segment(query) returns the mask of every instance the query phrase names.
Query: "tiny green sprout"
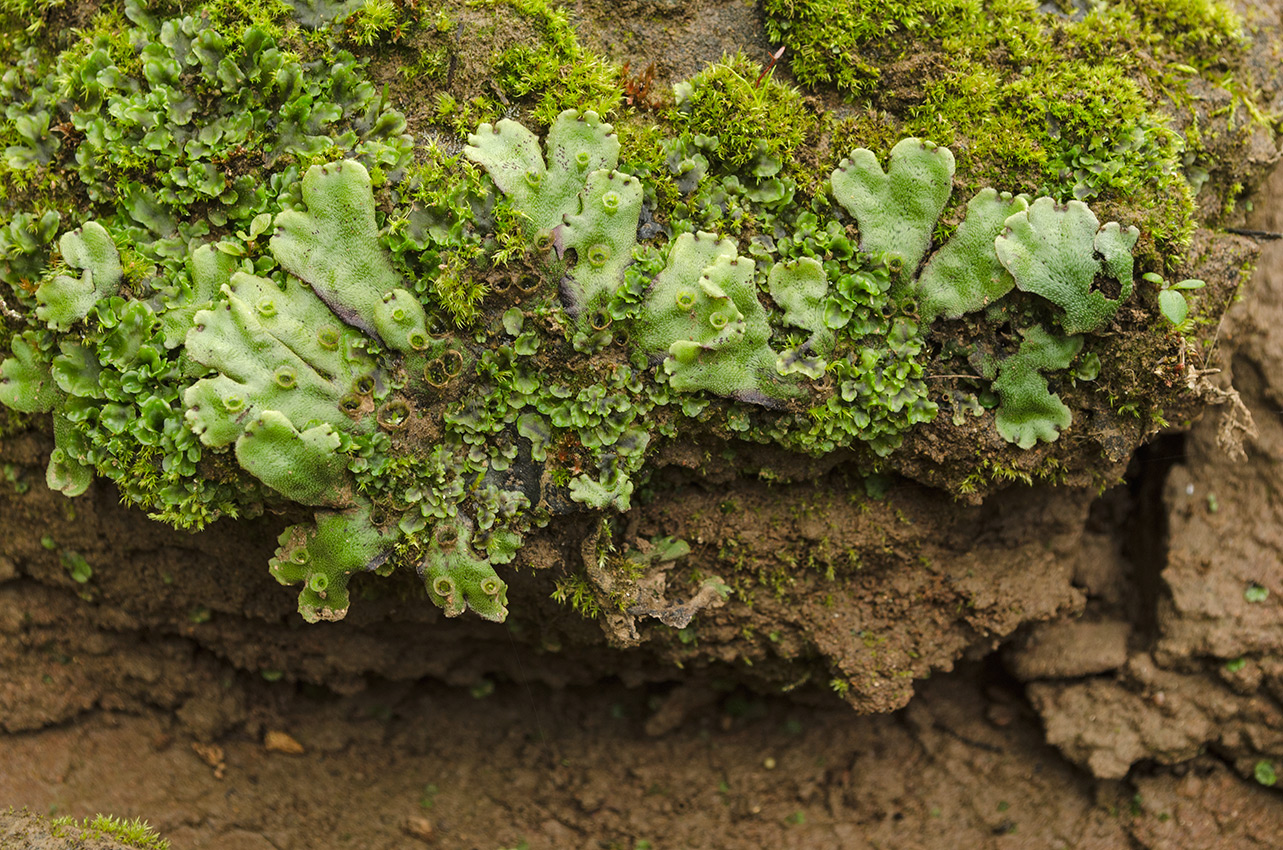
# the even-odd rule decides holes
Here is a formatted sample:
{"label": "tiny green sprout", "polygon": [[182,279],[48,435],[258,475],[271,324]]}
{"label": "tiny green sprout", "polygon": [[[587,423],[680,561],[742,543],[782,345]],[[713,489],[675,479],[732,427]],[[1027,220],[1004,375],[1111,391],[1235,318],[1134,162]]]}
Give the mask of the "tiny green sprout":
{"label": "tiny green sprout", "polygon": [[17,469],[13,464],[4,464],[3,469],[3,474],[6,481],[13,485],[14,489],[17,494],[24,494],[29,488],[29,484],[21,480],[18,474]]}
{"label": "tiny green sprout", "polygon": [[251,220],[248,232],[244,230],[238,230],[235,235],[243,241],[252,245],[257,239],[271,227],[273,220],[273,214],[264,212],[257,215]]}
{"label": "tiny green sprout", "polygon": [[1206,285],[1205,281],[1198,279],[1187,279],[1173,283],[1167,283],[1162,276],[1151,271],[1142,275],[1142,279],[1159,287],[1158,300],[1160,312],[1173,326],[1182,331],[1186,329],[1186,323],[1189,313],[1189,304],[1184,292],[1202,288]]}
{"label": "tiny green sprout", "polygon": [[93,570],[84,557],[74,550],[67,550],[62,553],[61,558],[63,565],[69,572],[73,580],[81,584],[87,583],[93,574]]}
{"label": "tiny green sprout", "polygon": [[850,685],[849,681],[839,678],[835,678],[829,681],[830,688],[839,695],[844,695],[849,691]]}
{"label": "tiny green sprout", "polygon": [[1258,603],[1263,602],[1269,597],[1269,589],[1257,583],[1253,582],[1244,590],[1244,600],[1250,603]]}
{"label": "tiny green sprout", "polygon": [[137,819],[127,821],[108,815],[98,814],[92,819],[85,819],[83,839],[98,839],[109,838],[137,850],[169,850],[170,843],[157,835],[147,822]]}
{"label": "tiny green sprout", "polygon": [[1275,785],[1277,781],[1277,772],[1272,762],[1265,760],[1261,760],[1256,763],[1253,771],[1254,777],[1259,784],[1267,787],[1271,787]]}
{"label": "tiny green sprout", "polygon": [[1225,663],[1224,668],[1227,672],[1236,673],[1242,670],[1246,664],[1246,660],[1243,656],[1230,660]]}

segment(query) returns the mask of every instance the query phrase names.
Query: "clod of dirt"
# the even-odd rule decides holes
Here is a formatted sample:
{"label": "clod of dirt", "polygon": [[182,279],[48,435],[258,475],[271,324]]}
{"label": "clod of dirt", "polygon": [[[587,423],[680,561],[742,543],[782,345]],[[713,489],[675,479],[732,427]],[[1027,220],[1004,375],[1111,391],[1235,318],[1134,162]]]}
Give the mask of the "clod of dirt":
{"label": "clod of dirt", "polygon": [[436,836],[435,830],[432,821],[425,817],[419,816],[411,816],[406,819],[402,826],[402,830],[408,835],[427,843],[434,843]]}
{"label": "clod of dirt", "polygon": [[136,850],[137,844],[124,842],[112,837],[102,835],[99,830],[90,829],[77,822],[54,821],[47,817],[33,814],[25,809],[16,812],[11,809],[6,812],[0,811],[0,848],[16,850]]}
{"label": "clod of dirt", "polygon": [[1266,848],[1278,846],[1279,836],[1283,834],[1283,808],[1279,805],[1276,792],[1235,776],[1221,764],[1209,759],[1200,759],[1179,775],[1168,773],[1137,778],[1130,829],[1136,841],[1147,850],[1189,850],[1193,848]]}
{"label": "clod of dirt", "polygon": [[[1283,400],[1283,329],[1276,318],[1283,314],[1283,247],[1275,242],[1264,251],[1251,294],[1230,312],[1220,334],[1225,348],[1212,353],[1206,367],[1220,367],[1219,381],[1232,380],[1257,428],[1245,441],[1246,463],[1227,457],[1220,439],[1224,412],[1213,409],[1187,436],[1183,461],[1172,468],[1161,493],[1167,508],[1168,537],[1154,576],[1156,617],[1151,645],[1136,649],[1115,676],[1088,680],[1031,684],[1028,694],[1047,727],[1048,740],[1100,778],[1121,778],[1143,759],[1171,765],[1191,759],[1210,746],[1248,777],[1259,762],[1273,763],[1283,752],[1283,617],[1283,535],[1274,502],[1283,485],[1283,427],[1277,414]],[[1283,229],[1283,206],[1276,203],[1250,225],[1257,230]],[[1267,188],[1270,197],[1283,197],[1283,171],[1276,171]]]}
{"label": "clod of dirt", "polygon": [[1007,649],[1007,660],[1014,675],[1023,681],[1048,678],[1065,679],[1104,673],[1121,667],[1127,660],[1127,642],[1132,628],[1130,623],[1118,619],[1098,622],[1070,621],[1035,625],[1021,640]]}

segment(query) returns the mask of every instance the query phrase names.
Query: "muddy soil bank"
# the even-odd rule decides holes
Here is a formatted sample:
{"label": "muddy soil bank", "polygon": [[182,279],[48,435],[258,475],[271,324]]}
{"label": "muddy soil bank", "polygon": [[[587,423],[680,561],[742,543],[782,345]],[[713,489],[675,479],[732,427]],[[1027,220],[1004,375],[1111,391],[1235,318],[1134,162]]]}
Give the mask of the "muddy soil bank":
{"label": "muddy soil bank", "polygon": [[[288,622],[290,600],[272,596],[271,580],[236,591],[244,616],[180,608],[184,596],[144,595],[127,607],[103,601],[128,589],[109,565],[87,587],[77,584],[41,538],[63,535],[58,502],[26,515],[0,567],[0,647],[3,663],[0,801],[35,811],[84,816],[103,811],[146,818],[179,847],[270,848],[748,847],[1269,847],[1283,825],[1283,805],[1260,765],[1283,766],[1280,601],[1283,596],[1278,510],[1283,343],[1283,246],[1267,246],[1252,287],[1226,320],[1215,360],[1254,418],[1244,460],[1232,460],[1217,443],[1228,408],[1212,410],[1187,433],[1164,438],[1134,458],[1129,483],[1083,503],[1068,558],[1047,557],[1061,572],[1035,574],[1076,594],[1065,615],[1020,628],[994,651],[992,636],[952,671],[927,677],[908,706],[891,714],[859,717],[822,687],[805,684],[785,696],[756,692],[741,668],[707,661],[681,671],[659,652],[643,663],[579,632],[579,649],[493,633],[478,651],[472,625],[423,620],[417,642],[405,640],[409,623],[366,623],[335,646]],[[118,509],[104,499],[77,504],[76,523],[94,531],[78,544],[96,560],[115,550],[160,588],[220,581],[219,557],[258,564],[271,544],[269,531],[179,547],[158,526],[122,526]],[[1283,176],[1276,173],[1253,226],[1277,230],[1283,222]],[[0,835],[20,836],[23,819],[11,817]],[[624,663],[626,676],[605,674],[610,663]]]}

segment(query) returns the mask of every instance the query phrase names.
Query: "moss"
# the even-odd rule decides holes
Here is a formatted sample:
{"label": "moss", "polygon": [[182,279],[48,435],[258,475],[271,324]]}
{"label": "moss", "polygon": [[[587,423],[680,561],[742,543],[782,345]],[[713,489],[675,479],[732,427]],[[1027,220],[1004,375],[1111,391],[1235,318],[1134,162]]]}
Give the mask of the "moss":
{"label": "moss", "polygon": [[123,820],[114,816],[99,814],[90,819],[85,819],[83,837],[90,838],[111,838],[137,850],[168,850],[170,845],[169,841],[158,836],[148,824],[140,819]]}
{"label": "moss", "polygon": [[[201,450],[164,423],[180,407],[181,333],[149,316],[135,322],[140,335],[129,348],[109,347],[145,301],[173,308],[186,301],[187,315],[217,294],[217,283],[198,295],[187,253],[214,235],[224,256],[241,258],[252,265],[263,249],[254,239],[289,200],[300,162],[355,155],[394,170],[407,155],[396,134],[404,123],[356,73],[352,56],[322,48],[315,55],[328,57],[324,76],[278,44],[274,33],[293,40],[289,6],[263,1],[251,4],[212,3],[196,16],[169,19],[170,34],[157,39],[162,21],[143,17],[131,25],[114,6],[101,9],[81,36],[50,61],[32,60],[14,69],[3,81],[13,103],[0,131],[12,135],[23,113],[57,114],[56,147],[23,137],[6,151],[6,167],[22,176],[0,201],[8,226],[5,239],[31,259],[15,266],[13,249],[0,273],[20,305],[33,306],[37,283],[58,280],[58,255],[40,257],[46,218],[71,222],[92,216],[109,228],[124,263],[124,299],[101,299],[74,340],[38,339],[45,363],[60,362],[72,420],[62,452],[118,482],[124,498],[181,527],[199,527],[220,515],[248,512],[243,499],[257,486],[215,475],[192,479],[203,458]],[[45,214],[37,227],[32,217],[9,216],[21,209]],[[141,53],[133,48],[135,40],[152,46]]]}
{"label": "moss", "polygon": [[[293,20],[292,7],[284,0],[211,0],[204,8],[210,19],[210,23],[217,29],[231,33],[237,33],[251,26],[258,26],[275,38],[285,38],[289,33]],[[157,8],[152,14],[164,14],[164,10]]]}
{"label": "moss", "polygon": [[597,591],[587,577],[581,573],[574,573],[557,581],[551,598],[562,604],[567,604],[585,619],[597,619],[601,614],[601,607],[597,597]]}
{"label": "moss", "polygon": [[1244,21],[1232,8],[1214,0],[1131,0],[1130,9],[1141,27],[1161,38],[1168,52],[1192,55],[1197,62],[1209,63],[1216,51],[1237,46],[1244,40]]}
{"label": "moss", "polygon": [[[381,238],[398,270],[457,327],[474,324],[480,315],[480,304],[490,289],[487,271],[501,269],[526,251],[520,218],[508,201],[493,202],[481,169],[460,154],[431,143],[419,151],[420,160],[408,166],[396,189],[400,204],[396,214],[388,219]],[[484,213],[493,225],[490,234],[483,234],[470,226],[478,211],[488,207]]]}
{"label": "moss", "polygon": [[1226,7],[1211,0],[1141,0],[1098,6],[1078,22],[1038,11],[1032,2],[977,4],[955,0],[889,0],[856,4],[828,0],[766,0],[767,28],[772,38],[788,46],[792,72],[807,85],[827,86],[867,110],[838,133],[864,140],[916,135],[959,150],[959,182],[968,190],[1000,184],[1010,189],[1092,201],[1112,217],[1141,223],[1155,240],[1158,255],[1183,250],[1193,229],[1193,196],[1183,174],[1186,151],[1195,148],[1170,126],[1169,111],[1189,105],[1185,78],[1173,73],[1173,63],[1215,80],[1214,66],[1225,58],[1242,55],[1241,21]]}
{"label": "moss", "polygon": [[[0,126],[14,176],[0,201],[10,358],[0,375],[17,407],[58,411],[50,481],[68,493],[87,485],[91,471],[117,482],[125,499],[182,528],[260,510],[288,498],[317,508],[314,524],[290,527],[271,566],[280,581],[303,584],[299,608],[310,619],[342,616],[349,573],[417,572],[425,595],[452,616],[469,607],[494,620],[506,614],[505,587],[493,567],[513,561],[525,535],[561,513],[628,506],[646,494],[647,461],[665,440],[750,441],[819,456],[843,450],[861,474],[909,470],[962,494],[1008,480],[1062,479],[1069,462],[1091,466],[1092,431],[1046,445],[1064,428],[1098,428],[1113,397],[1135,405],[1134,438],[1163,401],[1148,374],[1174,345],[1146,287],[1133,296],[1127,227],[1087,228],[1070,244],[1047,252],[1017,217],[1053,204],[997,192],[1086,197],[1103,216],[1141,225],[1141,270],[1181,242],[1193,219],[1187,143],[1155,108],[1153,69],[1139,48],[1192,50],[1186,75],[1213,73],[1198,50],[1234,50],[1233,19],[1197,2],[1183,12],[1203,35],[1193,39],[1156,3],[1101,8],[1078,23],[1036,15],[1026,3],[766,4],[771,21],[794,39],[798,75],[825,73],[858,106],[839,121],[741,55],[726,57],[677,87],[673,106],[646,113],[621,106],[619,69],[580,46],[566,13],[540,0],[482,0],[427,12],[412,4],[324,5],[332,21],[300,27],[292,7],[264,1],[242,7],[219,0],[188,15],[168,7],[130,25],[108,7],[61,51],[27,52],[4,83],[14,105]],[[80,283],[54,245],[89,217],[110,234],[123,270],[119,292],[49,324],[35,311]],[[839,67],[797,41],[835,21],[837,51],[862,49],[869,66]],[[624,604],[592,575],[565,578],[557,593],[577,607]],[[1022,343],[1052,334],[1065,351],[1021,368]],[[804,565],[776,564],[757,583],[787,595]],[[369,65],[344,50],[381,38],[396,42]],[[345,380],[294,405],[293,389],[339,375]],[[1122,289],[1107,295],[1091,290],[1103,261]],[[1023,400],[1039,420],[1026,429],[1007,427]],[[934,63],[947,54],[967,73],[956,80]],[[948,264],[974,272],[964,293]],[[963,224],[964,203],[988,212]],[[320,184],[332,177],[347,188],[334,196]],[[210,56],[173,47],[189,38]],[[465,155],[456,137],[477,130]],[[500,117],[527,110],[524,126]],[[551,124],[546,146],[531,131]],[[1022,250],[998,247],[1009,232]]]}
{"label": "moss", "polygon": [[407,21],[404,8],[391,0],[368,0],[360,8],[345,19],[345,38],[358,46],[369,47],[382,43],[395,43],[403,37]]}
{"label": "moss", "polygon": [[618,68],[607,60],[584,50],[579,44],[566,12],[552,7],[546,0],[480,0],[479,6],[503,15],[505,6],[525,17],[535,26],[537,44],[517,44],[506,48],[495,57],[493,63],[497,83],[508,96],[530,102],[533,120],[544,126],[550,125],[555,117],[566,109],[573,108],[606,116],[616,109],[623,94]]}
{"label": "moss", "polygon": [[[24,808],[11,823],[11,835],[15,840],[31,842],[30,846],[38,846],[50,839],[67,839],[63,846],[82,846],[85,841],[105,841],[134,850],[169,850],[170,842],[158,835],[145,821],[136,818],[127,820],[111,815],[100,814],[81,820],[68,816],[53,818],[43,815],[29,815]],[[16,814],[11,807],[8,812],[11,817]]]}
{"label": "moss", "polygon": [[790,161],[798,147],[816,130],[817,122],[805,107],[801,95],[794,89],[777,81],[757,63],[751,61],[741,52],[710,65],[690,80],[677,86],[677,104],[670,116],[673,125],[688,134],[717,137],[718,145],[710,157],[730,171],[744,171],[756,160],[774,161],[778,164]]}

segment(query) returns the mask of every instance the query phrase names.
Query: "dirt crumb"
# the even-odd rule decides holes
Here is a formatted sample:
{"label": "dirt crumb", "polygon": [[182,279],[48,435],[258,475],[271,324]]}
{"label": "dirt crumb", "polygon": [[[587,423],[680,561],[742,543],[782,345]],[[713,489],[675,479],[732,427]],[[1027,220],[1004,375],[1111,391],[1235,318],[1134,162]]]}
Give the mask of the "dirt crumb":
{"label": "dirt crumb", "polygon": [[267,751],[291,755],[302,755],[305,751],[303,745],[287,733],[276,730],[269,730],[264,736],[264,746]]}

